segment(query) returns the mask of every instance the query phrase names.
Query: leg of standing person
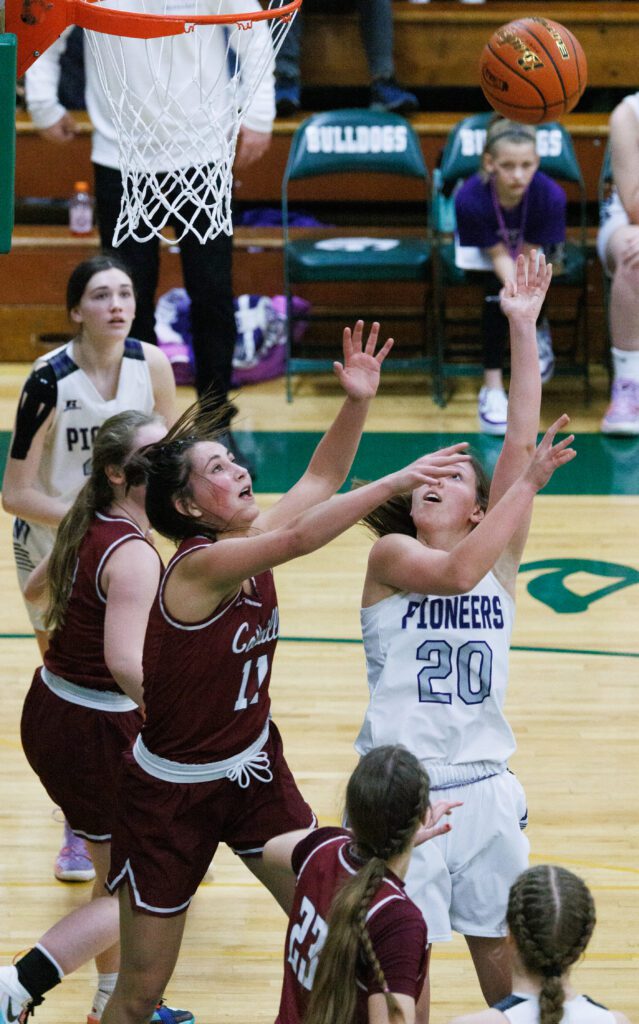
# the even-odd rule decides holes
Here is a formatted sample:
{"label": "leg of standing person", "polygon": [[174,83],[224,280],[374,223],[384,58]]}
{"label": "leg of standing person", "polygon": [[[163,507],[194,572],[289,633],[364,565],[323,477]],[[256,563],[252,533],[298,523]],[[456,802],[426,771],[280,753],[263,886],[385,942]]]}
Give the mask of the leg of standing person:
{"label": "leg of standing person", "polygon": [[276,109],[278,117],[287,117],[297,112],[301,107],[300,92],[301,86],[300,75],[301,40],[302,32],[302,9],[300,8],[294,18],[276,56],[275,81],[275,87]]}
{"label": "leg of standing person", "polygon": [[478,412],[481,431],[496,436],[502,436],[506,433],[507,417],[507,399],[503,379],[503,369],[508,333],[508,323],[500,308],[499,295],[502,286],[495,274],[484,274],[485,292],[481,316],[481,332],[484,374],[483,385],[479,393]]}
{"label": "leg of standing person", "polygon": [[419,109],[419,102],[414,94],[400,87],[396,82],[393,52],[393,9],[392,0],[358,0],[360,31],[368,65],[371,82],[371,105],[377,108],[399,113],[410,113]]}
{"label": "leg of standing person", "polygon": [[96,880],[90,902],[64,917],[45,933],[33,947],[13,965],[0,968],[0,1020],[23,1019],[15,1014],[16,1009],[41,1003],[46,993],[59,984],[65,975],[74,971],[94,957],[98,971],[98,988],[89,1020],[99,1020],[99,1014],[114,985],[119,964],[118,925],[118,907],[117,898],[105,894],[104,883],[108,872],[110,844],[90,844],[91,852],[96,868]]}
{"label": "leg of standing person", "polygon": [[196,388],[199,398],[210,392],[221,406],[228,404],[228,410],[220,422],[223,434],[218,438],[233,454],[238,462],[255,477],[255,470],[245,454],[239,448],[230,430],[230,422],[234,409],[227,399],[231,385],[233,355],[237,333],[233,300],[232,266],[233,254],[233,239],[224,233],[201,244],[196,235],[189,233],[182,239],[180,246],[184,283],[191,302],[191,325],[196,377]]}
{"label": "leg of standing person", "polygon": [[102,248],[117,254],[130,269],[136,290],[136,315],[131,330],[131,337],[156,345],[155,326],[155,298],[159,274],[159,241],[156,237],[142,243],[127,237],[118,247],[113,247],[113,235],[120,210],[122,191],[121,173],[117,169],[94,164],[96,213]]}
{"label": "leg of standing person", "polygon": [[497,938],[473,936],[466,935],[465,937],[475,968],[482,992],[488,1006],[492,1006],[509,995],[512,989],[512,962],[509,942],[507,938]]}
{"label": "leg of standing person", "polygon": [[611,347],[613,378],[611,401],[602,422],[602,433],[639,436],[639,300],[639,260],[631,261],[624,260],[624,251],[639,239],[639,227],[632,224],[618,228],[612,235],[606,249],[607,270],[612,276],[609,307]]}
{"label": "leg of standing person", "polygon": [[128,886],[123,886],[119,894],[122,965],[114,991],[102,1014],[102,1024],[136,1024],[149,1018],[161,998],[175,967],[179,953],[186,919],[186,911],[174,916],[164,918],[132,910]]}

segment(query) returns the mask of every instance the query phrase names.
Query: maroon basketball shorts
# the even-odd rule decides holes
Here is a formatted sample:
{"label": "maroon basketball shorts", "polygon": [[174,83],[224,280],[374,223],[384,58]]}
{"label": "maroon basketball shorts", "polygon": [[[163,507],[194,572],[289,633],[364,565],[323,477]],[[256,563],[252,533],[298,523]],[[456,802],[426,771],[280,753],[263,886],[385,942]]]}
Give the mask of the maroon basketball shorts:
{"label": "maroon basketball shorts", "polygon": [[244,857],[259,856],[269,838],[294,830],[311,827],[315,822],[315,816],[299,791],[284,757],[281,738],[273,722],[263,749],[268,755],[273,780],[267,782],[252,777],[246,789],[225,777],[214,781],[175,783],[155,778],[139,767],[132,753],[125,754],[119,786],[118,813],[113,835],[110,872],[106,887],[112,892],[127,881],[133,909],[151,914],[170,916],[186,910],[207,870],[219,844],[224,841],[237,855]]}
{"label": "maroon basketball shorts", "polygon": [[123,752],[130,748],[142,726],[142,716],[138,710],[115,712],[86,707],[61,698],[43,683],[38,668],[24,703],[21,724],[22,744],[29,763],[40,779],[52,801],[60,807],[73,831],[93,842],[106,842],[110,840],[114,822],[117,777],[121,768]]}

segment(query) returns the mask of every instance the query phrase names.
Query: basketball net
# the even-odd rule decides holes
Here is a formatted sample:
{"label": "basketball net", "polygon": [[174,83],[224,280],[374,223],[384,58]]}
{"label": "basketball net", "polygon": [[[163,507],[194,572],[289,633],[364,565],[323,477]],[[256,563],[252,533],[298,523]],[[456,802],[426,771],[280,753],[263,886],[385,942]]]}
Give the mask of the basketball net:
{"label": "basketball net", "polygon": [[[177,242],[190,232],[203,243],[223,233],[232,235],[231,212],[232,172],[238,135],[244,116],[254,99],[263,123],[274,116],[273,72],[275,58],[301,1],[271,0],[264,9],[254,0],[185,0],[191,7],[175,0],[108,0],[99,7],[166,17],[167,30],[159,18],[152,19],[161,31],[178,31],[155,38],[132,38],[105,31],[85,30],[117,133],[123,196],[113,239],[115,247],[128,237],[144,243],[155,236]],[[212,16],[206,23],[190,21],[190,17]],[[168,28],[179,12],[179,28]],[[170,236],[165,233],[170,224],[173,230]]]}

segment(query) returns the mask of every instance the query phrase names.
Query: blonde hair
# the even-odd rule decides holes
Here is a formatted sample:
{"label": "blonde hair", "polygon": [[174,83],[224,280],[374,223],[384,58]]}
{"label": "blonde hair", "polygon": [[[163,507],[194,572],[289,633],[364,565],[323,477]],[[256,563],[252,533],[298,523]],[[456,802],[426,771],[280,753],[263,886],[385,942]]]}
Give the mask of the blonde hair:
{"label": "blonde hair", "polygon": [[489,176],[483,165],[483,158],[487,155],[494,157],[497,145],[501,142],[509,142],[517,144],[531,143],[536,150],[536,130],[534,126],[520,123],[505,118],[500,115],[493,115],[488,123],[482,157],[482,165],[479,173],[484,181],[488,180]]}

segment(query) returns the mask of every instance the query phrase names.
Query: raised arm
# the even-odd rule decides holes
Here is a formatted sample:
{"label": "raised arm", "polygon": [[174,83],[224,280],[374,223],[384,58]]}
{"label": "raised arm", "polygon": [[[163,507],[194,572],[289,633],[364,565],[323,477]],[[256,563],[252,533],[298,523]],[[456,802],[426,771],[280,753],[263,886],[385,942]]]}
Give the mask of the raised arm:
{"label": "raised arm", "polygon": [[[397,493],[403,493],[423,484],[432,484],[440,477],[457,472],[460,462],[469,458],[463,454],[466,442],[420,458],[405,468],[364,486],[336,496],[311,507],[282,526],[266,533],[258,532],[251,536],[234,539],[219,537],[216,543],[193,552],[173,569],[168,585],[173,593],[171,600],[189,599],[193,611],[198,596],[209,609],[237,587],[244,579],[319,549],[357,522],[365,515]],[[181,584],[185,586],[184,593],[178,592]]]}
{"label": "raised arm", "polygon": [[271,529],[282,525],[296,515],[335,494],[347,479],[361,438],[370,404],[376,393],[379,383],[381,366],[393,343],[390,338],[377,350],[379,323],[373,323],[365,344],[363,343],[364,323],[359,319],[353,329],[345,328],[343,334],[343,363],[334,362],[334,371],[347,396],[335,419],[319,443],[303,476],[280,501],[260,517],[259,524],[262,529]]}
{"label": "raised arm", "polygon": [[[375,585],[399,591],[444,595],[467,593],[493,568],[522,522],[528,518],[534,496],[548,481],[557,468],[572,460],[576,453],[571,447],[572,434],[555,444],[554,439],[558,431],[564,429],[569,421],[565,415],[557,420],[547,432],[525,470],[499,501],[469,533],[449,551],[429,548],[411,537],[391,533],[377,541],[370,554],[364,593],[364,603],[374,603],[379,597],[372,597]],[[514,592],[514,580],[501,580],[508,589]]]}

